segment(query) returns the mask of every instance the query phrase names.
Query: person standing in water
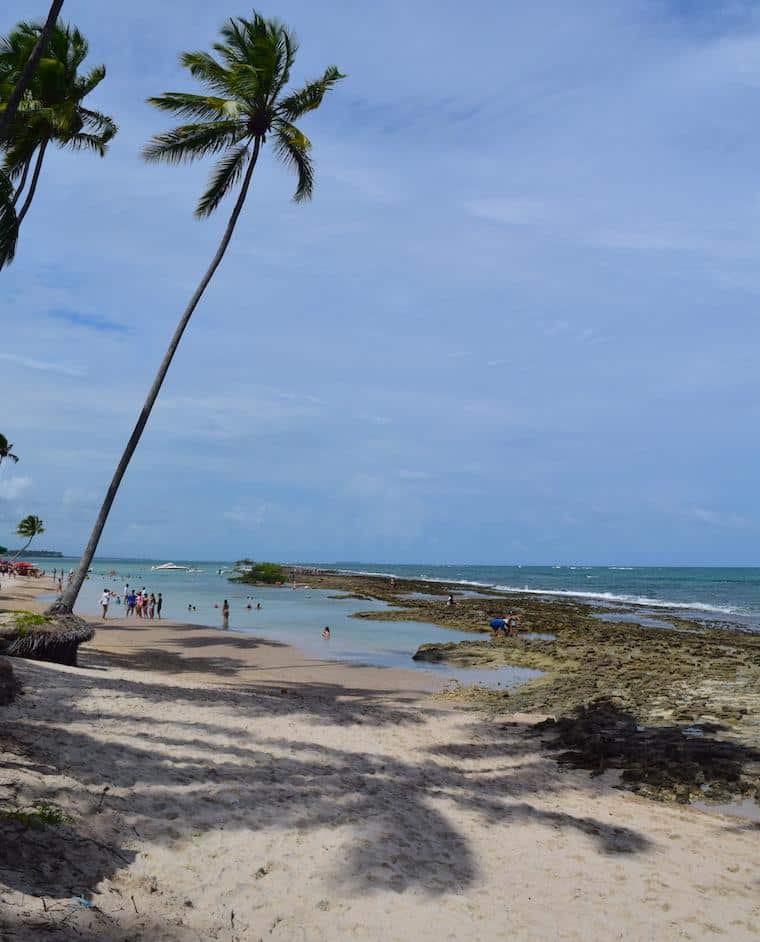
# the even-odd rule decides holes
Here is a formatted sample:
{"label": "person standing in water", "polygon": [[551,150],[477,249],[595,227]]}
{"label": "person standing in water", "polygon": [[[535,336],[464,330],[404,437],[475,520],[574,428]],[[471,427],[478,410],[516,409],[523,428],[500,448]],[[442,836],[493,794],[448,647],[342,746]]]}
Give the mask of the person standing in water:
{"label": "person standing in water", "polygon": [[100,599],[100,603],[102,611],[102,616],[103,620],[106,620],[110,599],[110,593],[108,589],[104,588]]}
{"label": "person standing in water", "polygon": [[156,610],[157,617],[160,621],[161,619],[162,606],[163,602],[162,597],[162,593],[159,591],[156,603]]}
{"label": "person standing in water", "polygon": [[225,599],[223,603],[222,608],[223,627],[226,629],[229,627],[229,615],[230,609],[229,605],[228,600]]}

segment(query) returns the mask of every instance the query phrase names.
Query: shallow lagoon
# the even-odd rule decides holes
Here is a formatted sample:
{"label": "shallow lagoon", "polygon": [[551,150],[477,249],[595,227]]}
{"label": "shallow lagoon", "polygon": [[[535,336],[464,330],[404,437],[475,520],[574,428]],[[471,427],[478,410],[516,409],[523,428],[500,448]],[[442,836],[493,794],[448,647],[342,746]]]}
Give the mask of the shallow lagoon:
{"label": "shallow lagoon", "polygon": [[[221,625],[221,603],[226,598],[230,604],[230,629],[297,646],[310,657],[426,672],[468,684],[509,687],[540,676],[538,671],[514,667],[470,669],[441,664],[419,664],[411,658],[420,645],[429,642],[473,640],[472,633],[450,630],[426,622],[365,620],[350,617],[357,611],[381,611],[389,607],[381,601],[335,598],[335,592],[316,589],[262,587],[231,583],[207,564],[199,564],[200,572],[151,572],[149,564],[104,559],[93,567],[93,574],[83,588],[76,610],[91,613],[98,611],[98,600],[105,585],[121,594],[125,582],[164,595],[163,617],[201,625]],[[70,569],[75,561],[57,560],[47,563]],[[322,640],[321,631],[328,624],[332,635],[329,641]],[[122,607],[114,605],[110,611],[121,618]],[[194,605],[198,611],[188,612],[188,604]],[[117,577],[106,575],[116,569]]]}

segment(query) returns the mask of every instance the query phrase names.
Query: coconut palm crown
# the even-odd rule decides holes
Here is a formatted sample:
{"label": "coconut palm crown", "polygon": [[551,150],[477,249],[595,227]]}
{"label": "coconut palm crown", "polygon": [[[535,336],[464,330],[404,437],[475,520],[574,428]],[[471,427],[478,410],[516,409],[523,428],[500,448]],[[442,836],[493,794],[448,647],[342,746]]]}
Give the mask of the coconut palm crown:
{"label": "coconut palm crown", "polygon": [[15,554],[14,559],[18,558],[28,548],[34,537],[45,532],[43,521],[37,515],[28,515],[19,522],[16,531],[17,535],[27,540],[26,544]]}
{"label": "coconut palm crown", "polygon": [[203,95],[180,92],[170,92],[149,99],[150,104],[175,115],[196,120],[154,137],[143,151],[147,160],[177,163],[220,154],[208,187],[197,204],[196,216],[209,216],[238,182],[247,167],[251,172],[262,147],[270,137],[275,155],[297,174],[296,202],[310,199],[314,184],[314,171],[310,156],[311,141],[293,122],[319,107],[327,91],[344,77],[335,66],[330,66],[321,77],[294,91],[285,91],[299,46],[292,32],[277,20],[268,20],[254,11],[252,19],[230,18],[220,30],[222,41],[213,44],[215,55],[205,52],[189,52],[181,55],[180,61],[209,93]]}
{"label": "coconut palm crown", "polygon": [[19,457],[12,452],[13,446],[3,434],[0,434],[0,465],[5,458],[18,464]]}
{"label": "coconut palm crown", "polygon": [[[105,66],[98,66],[83,74],[79,71],[88,53],[88,43],[77,28],[57,23],[52,29],[50,38],[3,142],[5,153],[4,174],[16,185],[9,204],[6,182],[0,181],[0,268],[12,258],[18,229],[28,212],[34,197],[48,146],[92,151],[102,157],[106,154],[109,143],[118,130],[112,118],[84,106],[84,99],[104,80]],[[43,30],[43,24],[19,23],[7,37],[0,38],[0,112],[2,112]]]}

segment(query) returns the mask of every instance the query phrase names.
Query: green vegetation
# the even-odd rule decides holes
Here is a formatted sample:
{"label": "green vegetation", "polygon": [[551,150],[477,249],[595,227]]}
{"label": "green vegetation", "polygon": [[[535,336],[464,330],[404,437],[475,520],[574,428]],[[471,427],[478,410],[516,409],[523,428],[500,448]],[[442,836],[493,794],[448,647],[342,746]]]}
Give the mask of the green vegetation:
{"label": "green vegetation", "polygon": [[229,581],[251,584],[281,585],[285,583],[287,576],[285,569],[279,564],[268,562],[264,562],[254,563],[249,561],[247,568],[238,575],[231,577]]}
{"label": "green vegetation", "polygon": [[[19,462],[19,457],[12,452],[13,446],[4,435],[0,434],[0,463],[1,465],[3,460],[7,459],[15,463]],[[2,194],[0,191],[0,204],[2,199]],[[0,228],[2,227],[2,223],[0,220]],[[0,186],[2,185],[2,181],[0,179]],[[0,214],[2,211],[0,208]]]}
{"label": "green vegetation", "polygon": [[[44,50],[17,111],[10,121],[3,143],[5,157],[0,189],[0,269],[13,259],[19,230],[33,202],[45,158],[50,145],[77,151],[86,149],[104,157],[110,141],[117,132],[117,126],[110,117],[85,106],[84,100],[105,78],[105,66],[98,66],[85,73],[79,71],[88,53],[88,43],[77,28],[57,23],[52,29]],[[22,22],[0,41],[0,101],[7,101],[13,93],[43,32],[43,24]]]}
{"label": "green vegetation", "polygon": [[13,621],[19,637],[22,637],[32,629],[42,627],[49,624],[48,619],[43,615],[25,610],[21,610],[12,613],[13,617]]}
{"label": "green vegetation", "polygon": [[46,803],[40,803],[27,810],[16,808],[0,809],[0,818],[9,821],[15,821],[31,828],[42,828],[50,826],[57,827],[64,826],[70,823],[72,819],[56,806]]}
{"label": "green vegetation", "polygon": [[36,535],[44,534],[44,528],[43,521],[37,515],[28,515],[19,522],[16,530],[16,534],[27,540],[26,544],[15,554],[14,558],[24,553]]}

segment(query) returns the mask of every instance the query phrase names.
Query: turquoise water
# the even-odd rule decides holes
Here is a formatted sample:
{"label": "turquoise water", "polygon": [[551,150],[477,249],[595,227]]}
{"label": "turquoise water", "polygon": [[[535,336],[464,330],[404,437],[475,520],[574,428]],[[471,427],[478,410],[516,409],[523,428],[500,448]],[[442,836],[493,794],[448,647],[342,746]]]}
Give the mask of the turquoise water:
{"label": "turquoise water", "polygon": [[[411,657],[422,643],[440,641],[472,640],[474,635],[441,628],[430,623],[365,620],[350,617],[355,611],[380,611],[388,607],[382,602],[330,598],[335,592],[305,588],[255,587],[230,583],[225,575],[218,575],[218,569],[230,564],[211,562],[173,561],[194,567],[194,572],[152,572],[151,567],[165,560],[99,559],[92,567],[92,574],[83,587],[77,606],[79,613],[92,614],[99,611],[98,601],[104,586],[122,594],[125,582],[136,588],[164,594],[163,617],[201,625],[221,625],[221,604],[226,598],[230,605],[230,629],[293,645],[312,657],[385,667],[399,667],[430,672],[467,683],[509,686],[538,676],[538,672],[519,668],[493,670],[463,669],[445,665],[416,664]],[[48,571],[74,568],[78,559],[42,559],[39,564]],[[330,641],[323,640],[320,633],[327,624],[331,630]],[[112,603],[111,614],[120,616],[124,608]],[[190,603],[198,610],[188,612]],[[113,569],[119,575],[109,576]]]}
{"label": "turquoise water", "polygon": [[[466,634],[425,623],[357,620],[349,616],[357,610],[383,610],[383,602],[331,599],[328,592],[311,589],[256,588],[229,583],[217,570],[230,563],[173,560],[199,570],[191,573],[152,572],[150,567],[165,560],[99,559],[80,597],[79,611],[94,612],[104,584],[121,592],[124,582],[164,594],[164,616],[199,624],[221,624],[220,606],[228,598],[231,607],[230,628],[295,645],[311,656],[377,665],[438,671],[461,680],[509,684],[534,675],[514,669],[502,671],[468,671],[429,665],[417,665],[410,658],[421,643],[473,638]],[[598,606],[601,615],[608,608],[636,606],[638,616],[649,617],[653,625],[669,612],[710,620],[727,621],[749,630],[760,630],[760,569],[639,567],[507,567],[403,565],[342,562],[307,564],[339,569],[467,583],[475,587],[494,587],[549,596],[578,597]],[[54,567],[74,568],[77,559],[40,561],[48,571]],[[320,637],[323,625],[329,625],[333,636],[328,643]],[[246,608],[248,594],[254,594],[251,611]],[[113,569],[119,574],[112,580],[104,575]],[[197,606],[196,612],[187,612],[188,603]]]}

